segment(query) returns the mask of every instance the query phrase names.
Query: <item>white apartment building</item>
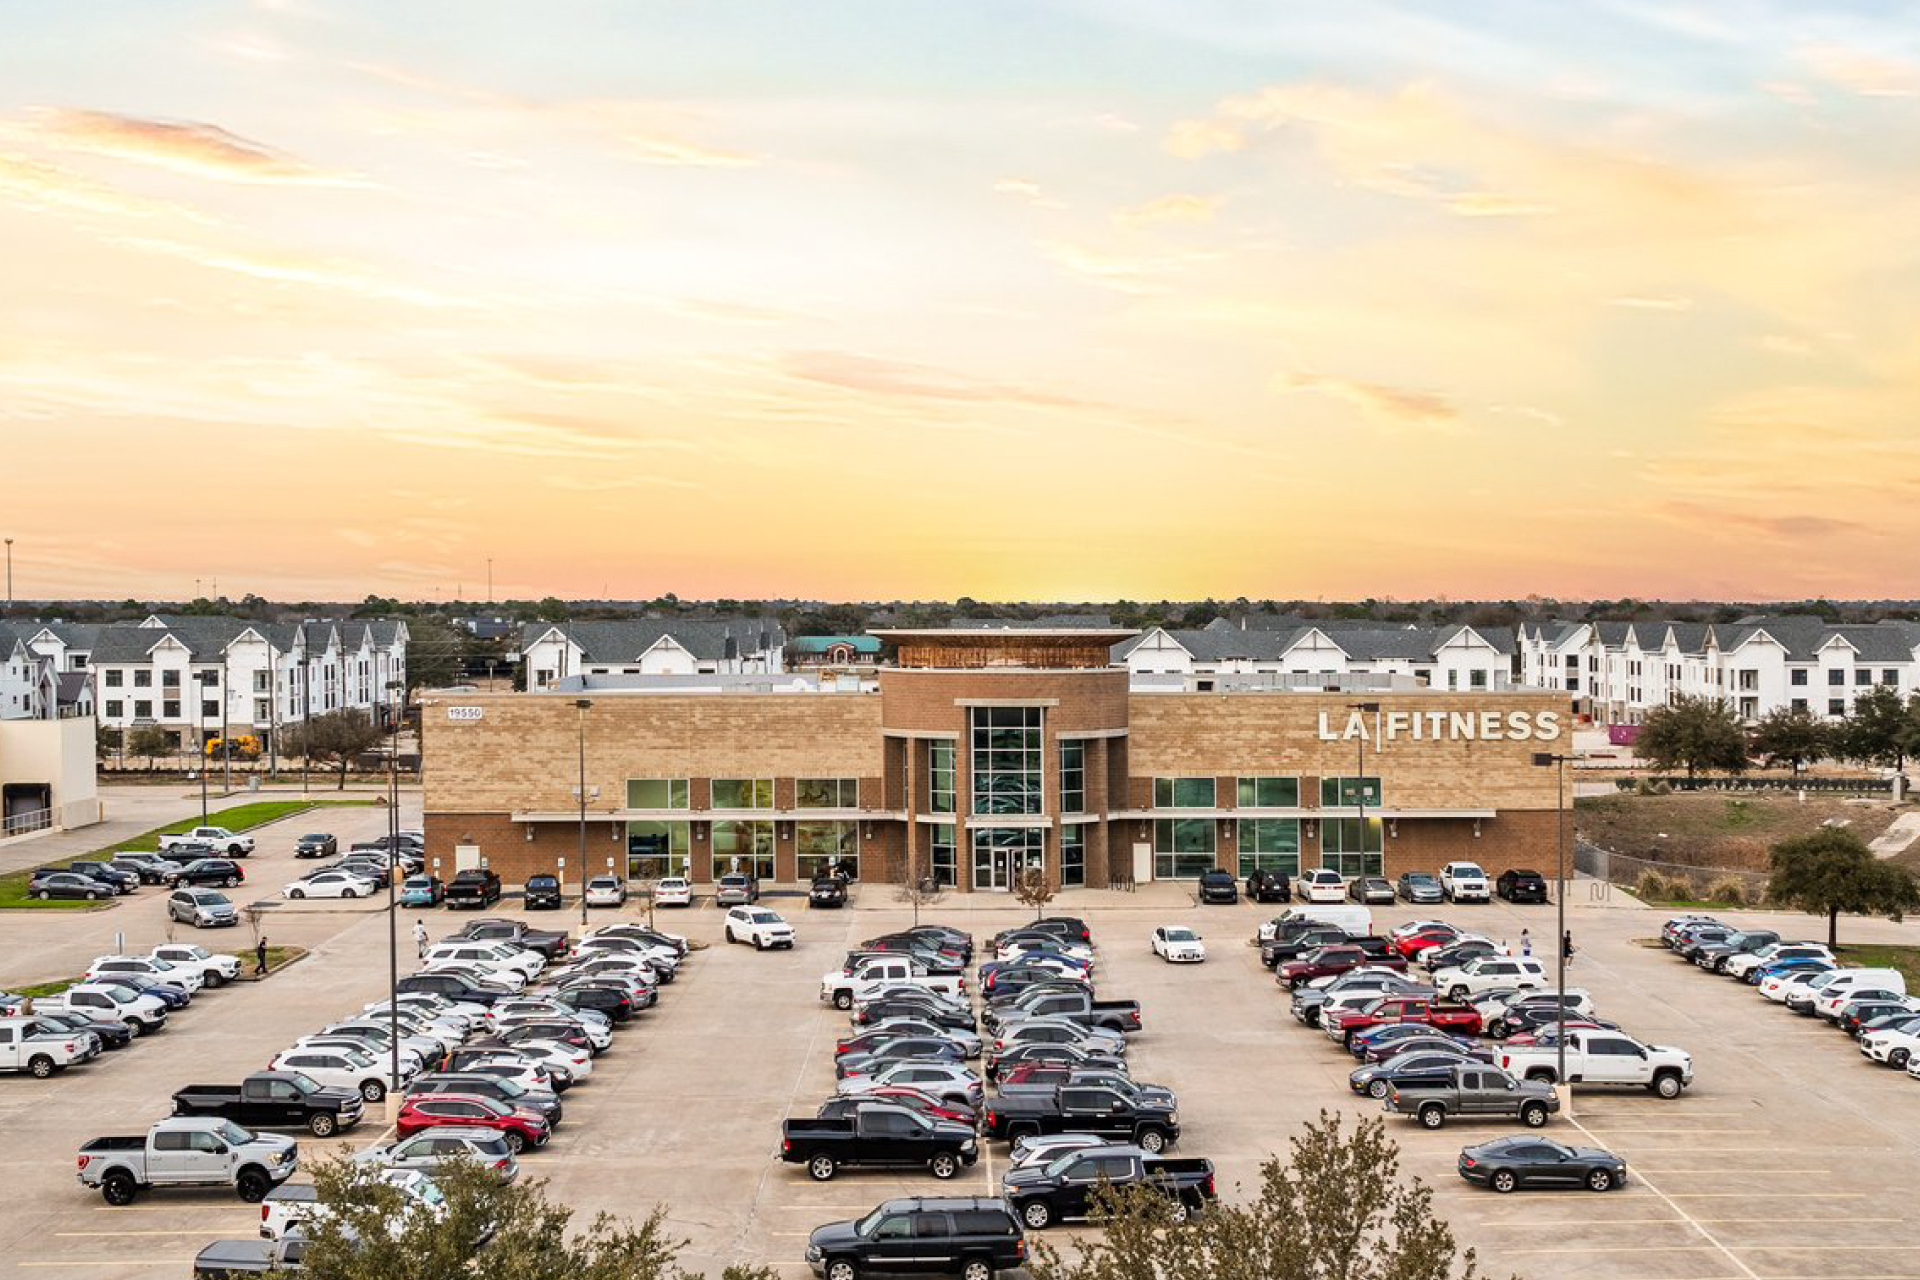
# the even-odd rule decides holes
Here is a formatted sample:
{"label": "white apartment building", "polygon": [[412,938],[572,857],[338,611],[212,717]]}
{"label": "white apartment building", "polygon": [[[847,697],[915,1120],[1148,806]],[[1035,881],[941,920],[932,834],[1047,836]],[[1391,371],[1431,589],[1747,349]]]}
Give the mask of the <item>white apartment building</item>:
{"label": "white apartment building", "polygon": [[154,726],[172,735],[177,744],[196,745],[211,737],[252,735],[267,745],[282,726],[341,709],[365,710],[384,723],[391,719],[390,681],[405,685],[407,627],[399,620],[320,620],[294,624],[258,623],[236,618],[153,615],[137,624],[86,626],[36,623],[26,642],[58,672],[88,672],[94,713],[102,725],[117,732]]}
{"label": "white apartment building", "polygon": [[1179,674],[1203,689],[1211,677],[1229,675],[1266,675],[1280,683],[1301,684],[1316,676],[1399,676],[1430,688],[1467,691],[1511,688],[1517,681],[1515,639],[1510,629],[1452,624],[1435,627],[1258,616],[1241,625],[1221,618],[1201,629],[1153,628],[1114,647],[1115,661],[1126,665],[1137,686],[1154,682],[1141,678]]}
{"label": "white apartment building", "polygon": [[1820,718],[1837,719],[1851,713],[1854,698],[1868,689],[1887,686],[1905,697],[1920,690],[1920,624],[1891,620],[1868,624],[1836,624],[1805,616],[1755,616],[1731,624],[1559,622],[1523,626],[1519,632],[1520,667],[1526,684],[1567,691],[1577,710],[1601,724],[1639,724],[1649,710],[1690,696],[1724,699],[1743,720],[1756,721],[1779,707],[1800,710]]}
{"label": "white apartment building", "polygon": [[701,619],[644,619],[527,624],[522,628],[520,655],[530,692],[550,688],[556,681],[577,675],[652,675],[673,676],[776,673],[784,670],[786,634],[773,619],[735,618]]}
{"label": "white apartment building", "polygon": [[0,720],[54,718],[58,705],[58,675],[52,663],[30,649],[22,629],[0,621]]}

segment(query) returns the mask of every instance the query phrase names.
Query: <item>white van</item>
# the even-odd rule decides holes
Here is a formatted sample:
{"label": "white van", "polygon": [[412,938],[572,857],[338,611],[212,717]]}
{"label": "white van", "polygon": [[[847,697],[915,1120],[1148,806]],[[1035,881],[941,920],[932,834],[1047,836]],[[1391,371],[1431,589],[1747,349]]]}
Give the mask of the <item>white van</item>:
{"label": "white van", "polygon": [[1789,1005],[1799,1011],[1821,1013],[1830,1008],[1829,1018],[1836,1017],[1851,993],[1872,990],[1890,991],[1897,995],[1906,995],[1904,975],[1895,969],[1844,968],[1827,972],[1808,984],[1812,996],[1803,1005],[1798,998]]}
{"label": "white van", "polygon": [[1258,941],[1270,941],[1285,922],[1292,920],[1307,920],[1339,928],[1353,936],[1367,936],[1373,933],[1371,910],[1363,906],[1303,904],[1289,908],[1278,916],[1261,924],[1258,931]]}

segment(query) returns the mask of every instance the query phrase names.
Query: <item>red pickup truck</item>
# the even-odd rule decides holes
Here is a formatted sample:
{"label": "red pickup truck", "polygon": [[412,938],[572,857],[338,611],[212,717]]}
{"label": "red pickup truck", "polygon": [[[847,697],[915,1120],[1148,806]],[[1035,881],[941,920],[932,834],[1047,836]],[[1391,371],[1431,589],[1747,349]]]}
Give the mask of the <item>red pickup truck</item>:
{"label": "red pickup truck", "polygon": [[1399,970],[1407,968],[1406,958],[1395,954],[1375,955],[1359,946],[1348,944],[1330,944],[1318,948],[1294,960],[1283,962],[1276,966],[1277,981],[1291,988],[1298,988],[1317,978],[1334,976],[1362,966]]}
{"label": "red pickup truck", "polygon": [[1323,1016],[1323,1026],[1328,1036],[1351,1048],[1355,1035],[1378,1026],[1411,1023],[1431,1026],[1446,1031],[1475,1036],[1481,1031],[1481,1015],[1473,1007],[1437,999],[1430,995],[1387,995],[1361,1008]]}

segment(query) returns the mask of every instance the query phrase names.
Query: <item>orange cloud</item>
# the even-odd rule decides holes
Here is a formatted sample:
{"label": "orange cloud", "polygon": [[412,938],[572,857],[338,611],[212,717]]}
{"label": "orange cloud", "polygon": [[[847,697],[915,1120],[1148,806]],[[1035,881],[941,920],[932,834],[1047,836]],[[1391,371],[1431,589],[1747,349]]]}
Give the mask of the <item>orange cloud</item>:
{"label": "orange cloud", "polygon": [[151,119],[93,110],[62,109],[40,112],[41,131],[63,147],[218,180],[248,183],[310,185],[368,185],[361,179],[319,171],[279,151],[212,124]]}
{"label": "orange cloud", "polygon": [[1278,383],[1283,390],[1320,393],[1350,404],[1376,420],[1392,425],[1425,428],[1450,428],[1457,424],[1460,416],[1456,407],[1442,395],[1433,392],[1308,373],[1285,375]]}
{"label": "orange cloud", "polygon": [[1115,216],[1115,220],[1123,226],[1138,227],[1167,222],[1209,222],[1223,201],[1221,197],[1211,197],[1188,194],[1172,194],[1121,210]]}
{"label": "orange cloud", "polygon": [[966,375],[929,366],[836,351],[810,351],[793,353],[782,361],[782,370],[791,376],[862,393],[944,401],[1000,401],[1047,408],[1083,409],[1104,407],[1093,401],[1034,388],[976,379]]}

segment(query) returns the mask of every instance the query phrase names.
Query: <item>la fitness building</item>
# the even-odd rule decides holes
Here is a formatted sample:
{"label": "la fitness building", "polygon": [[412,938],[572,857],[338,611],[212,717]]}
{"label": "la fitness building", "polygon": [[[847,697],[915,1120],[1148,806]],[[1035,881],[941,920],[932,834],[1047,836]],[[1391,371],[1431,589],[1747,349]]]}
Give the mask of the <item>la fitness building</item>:
{"label": "la fitness building", "polygon": [[423,707],[428,855],[443,873],[486,864],[510,883],[555,870],[570,884],[587,875],[621,873],[643,881],[680,873],[703,883],[736,868],[772,882],[803,882],[838,859],[867,881],[935,880],[963,891],[1006,891],[1032,866],[1063,888],[1194,877],[1207,869],[1399,874],[1471,858],[1493,875],[1510,866],[1552,866],[1560,770],[1535,764],[1535,755],[1568,750],[1568,696],[1550,692],[1211,690],[1135,691],[1111,650],[1129,631],[1058,629],[885,631],[898,663],[860,679],[663,682],[641,677],[578,677],[546,693],[429,695]]}

